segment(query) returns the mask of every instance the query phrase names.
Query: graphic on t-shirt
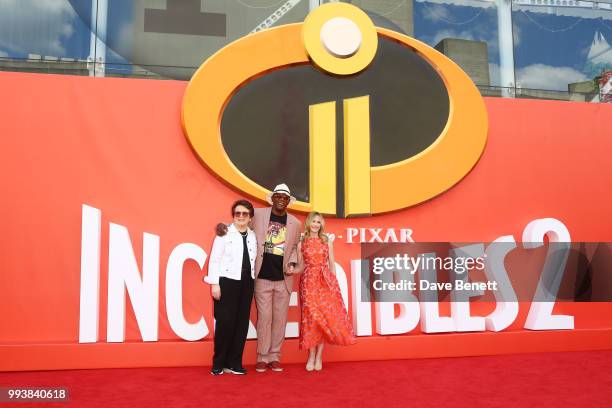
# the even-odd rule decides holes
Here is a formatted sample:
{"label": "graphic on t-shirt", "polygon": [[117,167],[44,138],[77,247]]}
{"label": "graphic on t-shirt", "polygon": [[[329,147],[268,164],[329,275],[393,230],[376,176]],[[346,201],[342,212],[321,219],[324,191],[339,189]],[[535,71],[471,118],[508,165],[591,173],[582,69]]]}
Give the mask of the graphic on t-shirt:
{"label": "graphic on t-shirt", "polygon": [[286,235],[286,225],[274,221],[270,221],[266,235],[266,238],[264,252],[280,256],[284,256],[284,252]]}

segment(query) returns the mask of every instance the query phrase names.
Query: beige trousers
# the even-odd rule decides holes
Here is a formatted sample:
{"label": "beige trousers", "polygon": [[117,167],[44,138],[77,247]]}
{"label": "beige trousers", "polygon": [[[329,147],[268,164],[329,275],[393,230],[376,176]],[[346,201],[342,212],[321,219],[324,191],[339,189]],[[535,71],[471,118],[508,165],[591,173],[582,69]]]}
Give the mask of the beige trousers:
{"label": "beige trousers", "polygon": [[264,279],[256,279],[254,293],[258,312],[257,325],[257,362],[263,362],[267,363],[275,361],[280,361],[280,350],[285,337],[285,333],[290,295],[283,280],[279,281],[272,281]]}

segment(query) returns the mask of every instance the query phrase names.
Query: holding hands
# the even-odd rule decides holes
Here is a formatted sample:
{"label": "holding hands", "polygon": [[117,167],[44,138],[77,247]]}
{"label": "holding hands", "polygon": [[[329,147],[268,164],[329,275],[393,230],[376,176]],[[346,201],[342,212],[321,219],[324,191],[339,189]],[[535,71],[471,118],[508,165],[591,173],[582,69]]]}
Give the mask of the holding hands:
{"label": "holding hands", "polygon": [[211,296],[216,300],[220,300],[221,294],[221,292],[220,285],[216,284],[212,284],[214,285],[211,285]]}
{"label": "holding hands", "polygon": [[292,262],[287,268],[284,273],[289,276],[290,276],[296,273],[295,270],[295,266]]}

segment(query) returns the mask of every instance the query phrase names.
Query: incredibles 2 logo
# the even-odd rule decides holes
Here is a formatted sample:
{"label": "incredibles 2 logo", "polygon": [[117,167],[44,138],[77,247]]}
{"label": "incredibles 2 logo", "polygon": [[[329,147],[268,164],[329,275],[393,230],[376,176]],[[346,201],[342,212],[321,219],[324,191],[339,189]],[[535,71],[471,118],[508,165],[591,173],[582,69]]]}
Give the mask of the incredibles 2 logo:
{"label": "incredibles 2 logo", "polygon": [[328,3],[314,10],[302,24],[286,25],[245,37],[225,47],[203,63],[191,80],[184,96],[182,114],[184,130],[191,145],[204,164],[227,183],[249,195],[263,200],[270,189],[282,182],[287,183],[299,200],[291,207],[297,211],[316,211],[340,217],[385,213],[415,205],[443,193],[463,178],[479,160],[486,143],[488,123],[484,103],[477,89],[467,75],[451,60],[425,44],[399,33],[375,27],[367,15],[356,7],[345,3]]}

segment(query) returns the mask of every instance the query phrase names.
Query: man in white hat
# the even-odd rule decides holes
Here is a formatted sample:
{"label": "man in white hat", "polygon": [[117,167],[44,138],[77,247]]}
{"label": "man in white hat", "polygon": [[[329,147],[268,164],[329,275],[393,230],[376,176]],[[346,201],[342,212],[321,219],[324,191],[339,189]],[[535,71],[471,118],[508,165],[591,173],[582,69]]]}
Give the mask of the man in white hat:
{"label": "man in white hat", "polygon": [[[296,200],[291,194],[287,184],[279,184],[267,195],[266,200],[273,206],[266,208],[256,208],[252,224],[257,238],[257,256],[255,262],[255,298],[258,312],[257,327],[257,353],[256,372],[265,372],[268,368],[277,372],[283,371],[280,361],[281,349],[284,340],[290,296],[293,286],[293,276],[297,259],[297,246],[301,230],[301,224],[295,217],[287,213],[287,206]],[[223,226],[218,226],[218,234],[224,235]]]}

